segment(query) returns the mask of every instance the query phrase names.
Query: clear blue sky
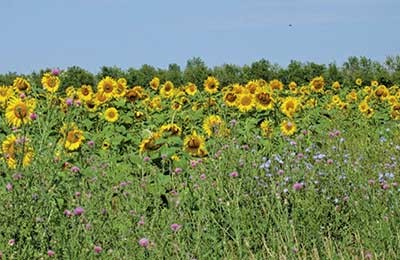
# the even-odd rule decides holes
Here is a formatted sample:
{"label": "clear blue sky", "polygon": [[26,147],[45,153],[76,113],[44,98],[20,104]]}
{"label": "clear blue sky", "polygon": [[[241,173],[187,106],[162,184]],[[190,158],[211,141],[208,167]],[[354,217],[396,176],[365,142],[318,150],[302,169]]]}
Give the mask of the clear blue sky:
{"label": "clear blue sky", "polygon": [[340,65],[350,56],[365,56],[382,62],[387,55],[400,55],[400,0],[394,0],[203,0],[199,1],[181,0],[151,0],[143,1],[121,0],[0,0],[0,73],[10,72],[27,73],[44,68],[59,67],[63,69],[74,64],[96,73],[101,66],[117,66],[125,69],[131,67],[139,68],[143,63],[164,69],[171,63],[176,63],[184,67],[190,57],[200,57],[211,67],[226,63],[244,65],[263,58],[284,66],[292,60],[309,61],[320,63],[335,62]]}

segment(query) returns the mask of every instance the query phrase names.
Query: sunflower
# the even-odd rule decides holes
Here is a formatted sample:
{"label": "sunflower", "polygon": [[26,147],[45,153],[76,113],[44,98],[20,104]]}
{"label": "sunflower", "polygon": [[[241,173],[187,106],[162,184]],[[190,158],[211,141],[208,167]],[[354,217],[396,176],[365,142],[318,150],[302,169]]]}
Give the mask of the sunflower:
{"label": "sunflower", "polygon": [[287,117],[292,118],[295,112],[298,111],[299,106],[299,102],[297,98],[293,97],[288,97],[284,99],[280,108],[281,110]]}
{"label": "sunflower", "polygon": [[156,91],[158,88],[160,84],[160,79],[158,77],[154,77],[149,83],[149,84],[152,89]]}
{"label": "sunflower", "polygon": [[239,84],[234,84],[232,88],[232,91],[236,94],[241,94],[247,92],[248,90],[241,85]]}
{"label": "sunflower", "polygon": [[332,103],[336,104],[340,104],[338,103],[342,102],[339,96],[340,95],[333,95],[331,99]]}
{"label": "sunflower", "polygon": [[147,138],[143,139],[139,146],[139,150],[141,154],[142,153],[146,151],[154,151],[158,149],[163,145],[155,142],[161,137],[160,133],[152,133],[149,138]]}
{"label": "sunflower", "polygon": [[296,92],[297,87],[297,83],[293,81],[291,82],[290,82],[288,86],[289,88],[292,92]]}
{"label": "sunflower", "polygon": [[336,81],[332,84],[332,88],[336,90],[339,90],[341,86],[339,82],[337,81]]}
{"label": "sunflower", "polygon": [[111,145],[107,140],[104,140],[101,147],[103,151],[104,150],[108,150]]}
{"label": "sunflower", "polygon": [[325,82],[323,77],[321,76],[313,78],[311,82],[310,81],[311,90],[318,93],[322,93],[324,90]]}
{"label": "sunflower", "polygon": [[66,91],[66,96],[73,99],[75,97],[76,93],[76,91],[74,87],[72,86],[70,86],[66,88],[65,93]]}
{"label": "sunflower", "polygon": [[356,85],[361,86],[363,81],[361,80],[363,79],[357,78],[355,81]]}
{"label": "sunflower", "polygon": [[134,103],[138,100],[141,99],[141,92],[137,89],[139,88],[132,88],[134,89],[129,89],[125,95],[125,96],[128,100],[129,102]]}
{"label": "sunflower", "polygon": [[94,100],[91,99],[89,100],[84,101],[84,105],[86,109],[90,112],[94,112],[97,111],[98,106]]}
{"label": "sunflower", "polygon": [[77,95],[80,100],[84,101],[88,101],[92,99],[93,93],[92,87],[89,85],[82,85],[77,91]]}
{"label": "sunflower", "polygon": [[100,81],[97,86],[97,92],[102,93],[108,97],[106,98],[110,98],[113,97],[116,93],[118,83],[112,78],[108,76],[107,76]]}
{"label": "sunflower", "polygon": [[254,96],[250,93],[246,94],[240,94],[238,97],[238,99],[236,105],[238,107],[241,112],[246,112],[250,110],[254,107],[255,103]]}
{"label": "sunflower", "polygon": [[256,81],[249,81],[246,85],[245,87],[248,89],[251,94],[255,94],[256,90],[260,88],[260,87]]}
{"label": "sunflower", "polygon": [[374,94],[377,98],[380,98],[380,100],[385,100],[386,97],[390,94],[389,91],[385,85],[380,85],[375,89]]}
{"label": "sunflower", "polygon": [[174,99],[171,103],[171,109],[176,111],[180,111],[182,109],[182,105],[180,101],[175,99],[175,101]]}
{"label": "sunflower", "polygon": [[182,132],[182,129],[176,124],[165,124],[160,127],[160,132],[162,135],[167,134],[170,136],[180,136]]}
{"label": "sunflower", "polygon": [[111,108],[107,108],[104,113],[104,117],[106,121],[111,122],[112,122],[112,123],[117,121],[119,117],[119,114],[117,109],[113,107],[109,107]]}
{"label": "sunflower", "polygon": [[271,94],[265,91],[257,91],[255,95],[254,94],[255,99],[255,103],[256,109],[261,110],[268,110],[273,109],[274,101]]}
{"label": "sunflower", "polygon": [[357,101],[358,98],[356,90],[353,89],[350,93],[346,95],[346,100],[349,102]]}
{"label": "sunflower", "polygon": [[281,133],[286,136],[290,136],[294,134],[296,131],[296,126],[293,122],[285,120],[281,123],[280,129],[281,127]]}
{"label": "sunflower", "polygon": [[359,105],[358,108],[361,113],[366,113],[370,108],[367,102],[368,101],[363,100]]}
{"label": "sunflower", "polygon": [[174,84],[170,81],[166,81],[162,86],[160,90],[160,95],[164,98],[169,98],[173,97],[175,90]]}
{"label": "sunflower", "polygon": [[236,105],[237,98],[238,98],[237,94],[234,93],[236,92],[231,91],[227,91],[229,92],[226,92],[223,98],[224,101],[227,106],[231,107]]}
{"label": "sunflower", "polygon": [[204,82],[203,86],[204,86],[205,91],[211,94],[217,93],[219,85],[219,81],[214,77],[209,76]]}
{"label": "sunflower", "polygon": [[392,105],[390,114],[392,119],[397,120],[399,120],[400,118],[400,103],[396,103]]}
{"label": "sunflower", "polygon": [[203,124],[203,128],[209,137],[210,136],[214,133],[218,133],[219,130],[224,123],[222,119],[217,115],[211,115],[204,119]]}
{"label": "sunflower", "polygon": [[283,90],[283,86],[284,86],[282,82],[276,79],[273,80],[269,82],[269,87],[270,85],[271,90],[276,90],[280,91]]}
{"label": "sunflower", "polygon": [[0,106],[5,106],[9,98],[13,96],[13,89],[12,87],[2,86],[0,88]]}
{"label": "sunflower", "polygon": [[5,140],[3,141],[2,146],[2,150],[6,161],[9,168],[14,169],[17,167],[18,157],[23,156],[22,161],[22,166],[25,167],[29,165],[33,157],[33,148],[29,144],[29,140],[24,137],[18,138],[12,134],[7,136]]}
{"label": "sunflower", "polygon": [[83,131],[78,129],[75,123],[71,123],[69,124],[64,124],[60,131],[63,134],[65,142],[64,146],[67,150],[72,151],[77,150],[85,139],[84,134],[83,136]]}
{"label": "sunflower", "polygon": [[193,131],[191,135],[186,136],[184,139],[184,150],[193,156],[203,156],[207,154],[205,147],[205,140],[203,136],[198,135],[196,131]]}
{"label": "sunflower", "polygon": [[260,128],[262,132],[262,136],[269,138],[272,136],[273,130],[272,124],[270,120],[265,120],[260,124]]}
{"label": "sunflower", "polygon": [[27,99],[23,100],[19,98],[13,97],[15,98],[10,99],[6,109],[6,119],[9,125],[11,125],[16,127],[20,127],[22,123],[23,124],[26,124],[31,122],[31,120],[30,116],[33,112],[35,105],[35,100],[31,99]]}
{"label": "sunflower", "polygon": [[379,84],[379,82],[375,80],[372,80],[371,83],[372,88],[373,87],[377,87]]}
{"label": "sunflower", "polygon": [[185,91],[188,95],[193,96],[197,93],[197,86],[193,83],[187,83],[189,84],[185,87]]}
{"label": "sunflower", "polygon": [[114,96],[114,97],[119,98],[123,97],[126,93],[127,89],[127,80],[124,78],[119,78],[117,81],[117,85],[116,90]]}
{"label": "sunflower", "polygon": [[154,97],[153,97],[149,103],[149,105],[148,105],[151,109],[156,110],[161,110],[162,108],[161,98],[160,96],[156,96]]}
{"label": "sunflower", "polygon": [[14,90],[18,92],[19,93],[26,92],[30,92],[31,90],[31,86],[29,82],[23,78],[19,77],[17,77],[13,82],[13,86]]}
{"label": "sunflower", "polygon": [[58,76],[55,76],[50,73],[45,73],[42,78],[41,81],[41,82],[43,86],[48,92],[55,93],[58,89],[60,85],[60,80]]}
{"label": "sunflower", "polygon": [[108,95],[103,92],[96,92],[98,93],[94,94],[93,100],[95,103],[95,104],[99,106],[100,105],[104,104],[110,100],[111,98],[112,97]]}

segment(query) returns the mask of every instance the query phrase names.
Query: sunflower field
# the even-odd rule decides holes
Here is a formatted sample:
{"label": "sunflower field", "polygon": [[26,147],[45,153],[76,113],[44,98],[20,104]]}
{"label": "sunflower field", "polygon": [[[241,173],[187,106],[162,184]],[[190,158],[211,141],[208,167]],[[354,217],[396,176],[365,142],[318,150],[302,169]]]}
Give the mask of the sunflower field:
{"label": "sunflower field", "polygon": [[217,74],[199,73],[193,76],[193,82],[173,81],[154,75],[141,85],[130,84],[130,78],[104,74],[91,84],[83,80],[74,82],[66,77],[67,71],[54,69],[45,71],[39,76],[13,76],[9,83],[0,85],[0,141],[1,145],[0,200],[0,259],[354,259],[396,259],[400,245],[400,123],[400,89],[395,80],[373,79],[354,76],[337,78],[315,75],[306,80],[290,81],[285,78],[254,78],[230,82],[219,78]]}

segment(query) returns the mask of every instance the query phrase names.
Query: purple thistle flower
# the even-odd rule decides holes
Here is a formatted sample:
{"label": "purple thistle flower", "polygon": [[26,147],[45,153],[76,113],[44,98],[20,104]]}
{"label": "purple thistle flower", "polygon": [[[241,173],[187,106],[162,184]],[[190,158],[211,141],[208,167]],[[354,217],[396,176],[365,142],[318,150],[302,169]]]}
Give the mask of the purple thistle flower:
{"label": "purple thistle flower", "polygon": [[146,238],[142,238],[139,240],[139,244],[142,248],[143,247],[147,248],[149,245],[149,240]]}
{"label": "purple thistle flower", "polygon": [[76,209],[75,207],[74,214],[78,216],[79,216],[83,214],[84,214],[85,210],[81,207],[77,207]]}
{"label": "purple thistle flower", "polygon": [[38,116],[36,113],[31,113],[30,116],[31,121],[32,120],[36,120]]}
{"label": "purple thistle flower", "polygon": [[174,223],[173,225],[172,223],[170,227],[172,231],[177,232],[182,226],[178,224]]}
{"label": "purple thistle flower", "polygon": [[100,246],[95,246],[94,249],[95,253],[97,253],[97,254],[101,252],[102,251],[102,247]]}
{"label": "purple thistle flower", "polygon": [[71,172],[75,173],[80,172],[80,168],[78,166],[74,166],[72,167],[71,168]]}
{"label": "purple thistle flower", "polygon": [[230,176],[233,177],[238,177],[238,175],[239,175],[237,171],[234,171],[230,173]]}
{"label": "purple thistle flower", "polygon": [[48,256],[51,257],[55,255],[55,252],[51,250],[48,250],[47,253]]}
{"label": "purple thistle flower", "polygon": [[293,189],[297,191],[301,190],[302,188],[303,190],[303,184],[301,183],[296,183],[294,184],[293,185]]}

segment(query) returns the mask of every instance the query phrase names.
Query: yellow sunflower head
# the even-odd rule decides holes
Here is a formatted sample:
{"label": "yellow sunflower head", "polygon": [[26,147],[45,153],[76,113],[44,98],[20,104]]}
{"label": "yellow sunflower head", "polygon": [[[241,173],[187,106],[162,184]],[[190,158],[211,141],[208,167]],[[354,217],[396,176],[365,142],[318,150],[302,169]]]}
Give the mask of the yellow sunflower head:
{"label": "yellow sunflower head", "polygon": [[336,90],[339,90],[341,86],[339,82],[337,81],[336,81],[332,84],[332,88]]}
{"label": "yellow sunflower head", "polygon": [[321,76],[313,78],[311,82],[310,81],[311,90],[318,93],[322,93],[324,90],[325,82],[323,77]]}
{"label": "yellow sunflower head", "polygon": [[22,160],[22,166],[25,167],[29,165],[32,160],[33,156],[33,148],[29,144],[29,140],[25,137],[21,137],[17,138],[15,135],[11,134],[12,135],[7,136],[5,140],[3,141],[2,146],[2,150],[6,161],[9,168],[14,169],[16,168],[19,160]]}
{"label": "yellow sunflower head", "polygon": [[361,86],[363,82],[361,78],[357,78],[355,82],[357,84],[355,85]]}
{"label": "yellow sunflower head", "polygon": [[162,86],[160,90],[160,95],[164,98],[172,98],[174,95],[175,89],[174,84],[170,81],[166,81]]}
{"label": "yellow sunflower head", "polygon": [[158,77],[154,77],[150,82],[149,84],[152,89],[156,91],[158,88],[160,84],[160,79]]}
{"label": "yellow sunflower head", "polygon": [[7,102],[13,95],[13,89],[12,87],[4,86],[0,86],[0,106],[4,106]]}
{"label": "yellow sunflower head", "polygon": [[193,96],[197,93],[197,86],[193,83],[187,83],[189,84],[185,87],[185,91],[188,95]]}
{"label": "yellow sunflower head", "polygon": [[109,107],[111,108],[107,108],[104,113],[104,117],[106,121],[111,122],[112,122],[112,123],[117,121],[119,117],[119,114],[117,109],[113,107]]}
{"label": "yellow sunflower head", "polygon": [[205,91],[211,94],[213,94],[218,92],[219,82],[215,77],[209,76],[204,82],[203,86],[204,86]]}
{"label": "yellow sunflower head", "polygon": [[286,98],[285,98],[281,106],[281,110],[284,114],[290,118],[292,118],[295,112],[298,111],[299,106],[299,102],[297,98],[293,97],[288,97]]}
{"label": "yellow sunflower head", "polygon": [[204,119],[203,126],[204,131],[206,132],[208,136],[210,136],[214,134],[218,134],[224,124],[224,121],[217,115],[211,115]]}
{"label": "yellow sunflower head", "polygon": [[60,85],[60,80],[58,76],[53,75],[50,73],[45,73],[42,78],[41,81],[41,82],[43,86],[47,91],[51,93],[55,93],[58,89]]}
{"label": "yellow sunflower head", "polygon": [[15,97],[9,100],[6,110],[6,119],[9,125],[16,126],[14,127],[19,127],[23,124],[26,124],[31,122],[31,118],[30,117],[34,110],[35,105],[35,101],[32,99],[24,99],[24,100]]}
{"label": "yellow sunflower head", "polygon": [[114,97],[115,93],[116,95],[117,87],[117,82],[112,78],[108,76],[104,78],[98,83],[97,89],[97,93],[98,92],[102,93],[109,98]]}
{"label": "yellow sunflower head", "polygon": [[29,82],[23,78],[19,77],[18,77],[14,80],[13,85],[13,87],[16,92],[19,93],[23,93],[30,92],[31,90],[31,86]]}
{"label": "yellow sunflower head", "polygon": [[78,129],[76,125],[77,124],[71,123],[69,124],[64,124],[60,131],[63,134],[65,142],[64,146],[67,150],[72,151],[77,150],[85,139],[83,131]]}
{"label": "yellow sunflower head", "polygon": [[225,93],[223,98],[225,103],[227,106],[232,107],[236,105],[236,102],[238,97],[236,93],[232,91],[229,91]]}
{"label": "yellow sunflower head", "polygon": [[261,133],[262,131],[262,136],[269,138],[272,136],[273,130],[272,124],[270,120],[264,120],[260,125]]}
{"label": "yellow sunflower head", "polygon": [[193,131],[191,135],[186,136],[184,139],[184,150],[193,156],[203,156],[206,154],[207,154],[205,147],[205,140],[203,136],[198,135],[196,131]]}
{"label": "yellow sunflower head", "polygon": [[238,99],[236,105],[239,109],[242,112],[246,112],[250,110],[254,107],[255,102],[254,97],[254,95],[250,93],[239,94]]}
{"label": "yellow sunflower head", "polygon": [[161,135],[176,136],[180,136],[182,132],[182,129],[176,124],[165,124],[160,127],[160,131]]}
{"label": "yellow sunflower head", "polygon": [[77,91],[78,98],[83,101],[88,101],[92,99],[93,93],[92,87],[89,85],[82,85]]}
{"label": "yellow sunflower head", "polygon": [[274,99],[272,98],[272,94],[266,91],[257,91],[254,96],[255,97],[255,101],[256,109],[261,110],[268,110],[273,109],[274,103]]}
{"label": "yellow sunflower head", "polygon": [[114,96],[118,98],[125,96],[127,89],[127,80],[124,78],[119,78],[117,81],[117,85]]}
{"label": "yellow sunflower head", "polygon": [[284,120],[281,124],[281,133],[286,136],[290,136],[294,134],[295,133],[297,129],[295,123],[290,121]]}
{"label": "yellow sunflower head", "polygon": [[269,84],[269,85],[271,89],[272,90],[276,90],[280,91],[283,90],[283,83],[280,81],[276,79],[272,80],[271,80]]}

